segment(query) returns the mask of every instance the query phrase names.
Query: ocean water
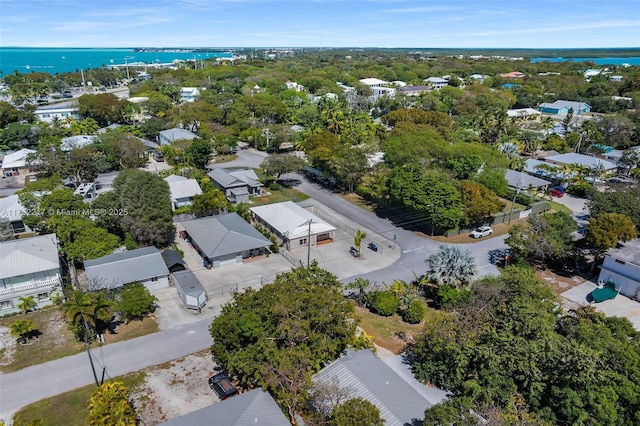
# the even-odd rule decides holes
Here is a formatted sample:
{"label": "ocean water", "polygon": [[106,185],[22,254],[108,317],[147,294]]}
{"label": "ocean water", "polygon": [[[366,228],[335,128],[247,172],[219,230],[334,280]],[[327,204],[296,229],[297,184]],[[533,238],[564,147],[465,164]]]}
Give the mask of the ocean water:
{"label": "ocean water", "polygon": [[553,57],[535,57],[531,59],[532,63],[547,61],[552,62],[564,62],[568,61],[579,62],[592,62],[598,65],[620,65],[624,64],[635,65],[640,65],[640,57],[579,57],[575,58]]}
{"label": "ocean water", "polygon": [[109,65],[122,65],[135,62],[156,63],[169,63],[175,60],[201,60],[219,57],[231,58],[232,53],[218,50],[204,51],[193,51],[186,49],[182,49],[155,51],[137,51],[133,49],[116,48],[112,49],[94,48],[12,48],[0,47],[0,77],[12,74],[16,71],[20,73],[39,72],[46,72],[52,74],[78,71],[82,69],[98,68]]}

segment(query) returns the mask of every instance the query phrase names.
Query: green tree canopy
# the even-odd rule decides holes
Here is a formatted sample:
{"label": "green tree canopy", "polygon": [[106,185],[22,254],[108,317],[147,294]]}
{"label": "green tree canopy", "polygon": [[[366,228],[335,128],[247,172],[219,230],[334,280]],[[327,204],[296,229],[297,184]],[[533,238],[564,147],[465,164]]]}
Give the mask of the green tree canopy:
{"label": "green tree canopy", "polygon": [[568,214],[563,211],[550,214],[542,215],[532,215],[527,218],[528,226],[516,224],[509,229],[509,237],[504,241],[510,248],[510,254],[513,258],[527,261],[533,264],[553,264],[561,261],[569,255],[574,245],[572,233],[577,231],[577,225],[574,219]]}
{"label": "green tree canopy", "polygon": [[342,296],[342,286],[333,274],[320,269],[314,261],[308,268],[300,267],[278,275],[273,283],[266,285],[257,291],[249,289],[242,293],[236,293],[232,302],[223,306],[221,315],[214,319],[209,329],[213,340],[211,351],[216,362],[225,367],[239,382],[242,387],[260,386],[271,392],[274,397],[289,413],[293,420],[293,412],[303,404],[306,392],[311,383],[311,376],[321,368],[324,363],[335,359],[354,339],[355,325],[351,320],[353,313],[353,304]]}
{"label": "green tree canopy", "polygon": [[305,161],[301,158],[295,155],[289,154],[272,154],[266,158],[260,165],[261,170],[268,176],[275,176],[277,181],[284,174],[301,170],[305,165]]}
{"label": "green tree canopy", "polygon": [[144,285],[138,282],[127,284],[119,291],[116,303],[116,308],[126,320],[140,320],[154,310],[157,300]]}
{"label": "green tree canopy", "polygon": [[369,401],[361,398],[353,398],[343,402],[334,408],[331,417],[329,424],[332,426],[382,426],[386,423],[381,417],[379,409]]}
{"label": "green tree canopy", "polygon": [[106,425],[135,426],[137,422],[135,411],[129,400],[128,390],[122,382],[115,381],[105,383],[92,392],[87,403],[88,413],[86,420],[87,425]]}
{"label": "green tree canopy", "polygon": [[138,242],[145,244],[152,244],[163,245],[170,241],[175,232],[172,222],[172,215],[169,186],[161,177],[139,169],[128,169],[122,171],[114,181],[113,188],[116,195],[116,203],[113,212],[119,216],[124,229]]}

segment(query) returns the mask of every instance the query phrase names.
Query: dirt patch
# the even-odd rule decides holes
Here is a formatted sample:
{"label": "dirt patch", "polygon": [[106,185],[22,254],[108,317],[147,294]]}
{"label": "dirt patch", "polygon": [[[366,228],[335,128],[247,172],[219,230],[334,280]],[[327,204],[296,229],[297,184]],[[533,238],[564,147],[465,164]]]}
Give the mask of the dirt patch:
{"label": "dirt patch", "polygon": [[208,386],[208,378],[214,374],[214,366],[210,352],[208,350],[187,356],[148,370],[144,381],[131,395],[136,412],[141,420],[140,424],[149,425],[154,425],[208,406],[219,401],[216,395]]}
{"label": "dirt patch", "polygon": [[545,270],[537,271],[536,274],[546,285],[550,287],[554,294],[559,295],[572,288],[584,283],[586,279],[579,275],[564,276],[557,274],[550,270],[546,269]]}

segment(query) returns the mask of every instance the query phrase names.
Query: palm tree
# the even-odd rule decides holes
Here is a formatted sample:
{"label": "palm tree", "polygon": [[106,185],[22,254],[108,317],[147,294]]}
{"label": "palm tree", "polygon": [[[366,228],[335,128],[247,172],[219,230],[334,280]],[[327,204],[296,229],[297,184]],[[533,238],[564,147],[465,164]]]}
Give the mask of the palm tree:
{"label": "palm tree", "polygon": [[359,255],[362,241],[365,239],[367,234],[362,231],[359,229],[355,232],[354,239],[354,245]]}
{"label": "palm tree", "polygon": [[[91,333],[90,328],[95,333],[98,320],[104,314],[108,312],[111,305],[106,299],[103,293],[98,292],[84,293],[79,290],[74,290],[64,303],[60,306],[68,322],[78,331],[84,329],[84,332]],[[86,338],[93,337],[93,335],[87,335]]]}
{"label": "palm tree", "polygon": [[13,322],[10,326],[10,332],[11,336],[16,337],[20,343],[25,344],[31,337],[37,329],[37,326],[32,322],[28,320],[24,319],[20,319]]}
{"label": "palm tree", "polygon": [[476,272],[476,267],[473,256],[469,250],[460,247],[445,244],[439,247],[439,252],[430,256],[426,259],[429,269],[426,274],[428,279],[434,282],[438,285],[449,285],[458,286],[468,284]]}
{"label": "palm tree", "polygon": [[30,296],[21,297],[19,298],[19,302],[16,306],[21,312],[22,313],[26,313],[32,311],[37,307],[37,303],[33,295],[28,295]]}

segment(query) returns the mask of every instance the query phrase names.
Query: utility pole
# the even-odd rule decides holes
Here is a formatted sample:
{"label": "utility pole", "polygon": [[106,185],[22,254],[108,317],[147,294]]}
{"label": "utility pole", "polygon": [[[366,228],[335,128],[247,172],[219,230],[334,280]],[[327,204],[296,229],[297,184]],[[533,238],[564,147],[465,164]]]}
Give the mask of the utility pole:
{"label": "utility pole", "polygon": [[515,201],[520,189],[521,183],[521,178],[519,178],[517,182],[517,185],[512,202],[512,204],[510,210],[508,222],[508,226],[510,225],[512,214],[514,207]]}
{"label": "utility pole", "polygon": [[312,219],[309,220],[308,229],[308,235],[307,242],[308,246],[307,261],[307,268],[309,267],[310,261],[310,241],[311,229]]}

